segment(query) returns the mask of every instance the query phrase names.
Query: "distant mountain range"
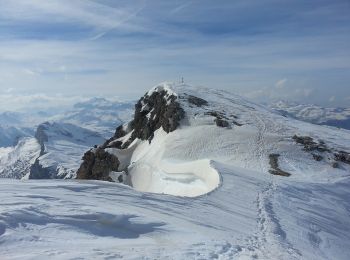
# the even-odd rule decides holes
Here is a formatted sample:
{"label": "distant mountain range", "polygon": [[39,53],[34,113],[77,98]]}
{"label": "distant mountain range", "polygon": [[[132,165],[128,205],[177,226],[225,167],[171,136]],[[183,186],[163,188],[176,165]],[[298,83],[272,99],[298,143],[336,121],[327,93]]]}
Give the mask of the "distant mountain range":
{"label": "distant mountain range", "polygon": [[71,110],[58,114],[48,111],[33,113],[6,112],[0,113],[0,177],[11,178],[47,179],[48,178],[69,178],[74,177],[84,151],[99,143],[104,142],[106,138],[114,134],[116,125],[119,125],[127,121],[131,118],[134,108],[133,102],[118,102],[112,101],[102,98],[93,98],[87,101],[75,104]]}
{"label": "distant mountain range", "polygon": [[279,101],[270,105],[270,108],[279,111],[282,115],[291,117],[308,122],[321,125],[325,125],[332,126],[340,128],[349,129],[350,131],[350,108],[337,108],[321,107],[316,105],[308,104],[300,104],[293,102],[283,101]]}

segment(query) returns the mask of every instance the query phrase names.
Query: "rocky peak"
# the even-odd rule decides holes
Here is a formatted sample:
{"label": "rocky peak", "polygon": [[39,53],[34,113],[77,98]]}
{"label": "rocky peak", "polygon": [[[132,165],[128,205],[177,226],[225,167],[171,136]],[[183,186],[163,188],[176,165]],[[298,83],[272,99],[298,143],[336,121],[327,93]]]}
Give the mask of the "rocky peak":
{"label": "rocky peak", "polygon": [[40,124],[37,128],[37,130],[35,134],[35,138],[36,138],[41,147],[41,149],[40,156],[44,154],[45,152],[45,142],[48,142],[48,137],[46,133],[45,132],[48,128],[49,123],[48,122],[44,122],[46,123]]}
{"label": "rocky peak", "polygon": [[127,124],[117,127],[115,134],[101,146],[90,150],[82,157],[83,161],[77,173],[77,179],[88,179],[111,180],[108,176],[111,171],[120,171],[126,169],[118,169],[120,164],[118,158],[104,150],[106,148],[111,148],[126,149],[136,139],[152,141],[155,131],[161,128],[167,133],[175,131],[186,114],[178,101],[178,96],[169,88],[164,85],[160,85],[147,92],[135,105],[135,111],[133,120]]}
{"label": "rocky peak", "polygon": [[[135,105],[135,111],[133,120],[127,125],[118,127],[113,137],[108,140],[102,147],[104,148],[111,147],[122,149],[126,148],[136,139],[152,141],[155,131],[162,127],[164,131],[168,133],[174,131],[179,125],[181,119],[185,117],[185,112],[179,104],[177,95],[169,89],[168,89],[163,86],[158,86],[145,94]],[[116,140],[127,135],[128,133],[132,133],[127,140],[119,141]]]}

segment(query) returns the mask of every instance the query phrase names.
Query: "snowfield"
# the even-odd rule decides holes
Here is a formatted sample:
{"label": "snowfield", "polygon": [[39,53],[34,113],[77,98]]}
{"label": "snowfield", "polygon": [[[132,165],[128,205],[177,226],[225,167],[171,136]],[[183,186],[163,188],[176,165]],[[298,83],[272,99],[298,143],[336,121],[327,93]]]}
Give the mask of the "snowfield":
{"label": "snowfield", "polygon": [[[179,103],[186,113],[179,126],[174,132],[167,133],[161,128],[156,130],[152,141],[136,139],[125,149],[105,148],[107,152],[118,157],[127,179],[124,184],[88,180],[0,180],[0,244],[1,258],[10,259],[236,259],[350,259],[350,165],[342,161],[335,161],[336,154],[342,151],[349,152],[350,142],[350,131],[315,125],[284,117],[264,107],[227,92],[217,90],[179,85],[164,84],[150,90],[149,94],[162,90],[168,91],[169,96],[175,93]],[[295,141],[294,135],[311,137],[317,147],[307,149]],[[270,174],[271,170],[287,172],[289,177]],[[208,102],[202,104],[189,102],[194,96]],[[116,140],[124,142],[130,137],[130,133]],[[121,172],[112,172],[114,177]]]}
{"label": "snowfield", "polygon": [[1,259],[116,259],[120,258],[131,259],[306,259],[349,259],[350,224],[349,211],[350,205],[349,178],[333,183],[306,183],[291,181],[233,167],[223,164],[215,164],[222,177],[222,185],[211,193],[194,198],[138,192],[127,186],[99,181],[39,180],[23,181],[6,179],[0,181],[0,241]]}

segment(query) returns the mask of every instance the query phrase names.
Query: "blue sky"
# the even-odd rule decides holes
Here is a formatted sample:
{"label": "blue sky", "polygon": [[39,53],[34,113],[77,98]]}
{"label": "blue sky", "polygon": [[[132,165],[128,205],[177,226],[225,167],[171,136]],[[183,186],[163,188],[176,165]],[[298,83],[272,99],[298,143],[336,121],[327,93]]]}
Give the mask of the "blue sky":
{"label": "blue sky", "polygon": [[123,98],[135,98],[154,85],[163,81],[178,81],[182,75],[189,84],[225,89],[259,101],[268,101],[282,99],[332,106],[350,106],[350,1],[325,0],[266,0],[262,1],[232,0],[174,0],[170,1],[144,0],[127,1],[107,0],[10,0],[0,0],[0,98],[8,100],[15,96],[26,96],[25,100],[30,100],[30,96],[70,96],[119,96]]}

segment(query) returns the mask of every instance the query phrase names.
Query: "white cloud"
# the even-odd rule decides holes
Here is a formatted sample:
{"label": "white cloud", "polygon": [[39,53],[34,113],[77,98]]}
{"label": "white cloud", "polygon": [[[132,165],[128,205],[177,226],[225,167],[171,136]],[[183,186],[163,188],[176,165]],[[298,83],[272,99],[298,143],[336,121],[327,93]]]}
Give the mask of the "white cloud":
{"label": "white cloud", "polygon": [[6,93],[10,93],[14,91],[16,89],[12,88],[9,88],[4,91]]}
{"label": "white cloud", "polygon": [[188,1],[186,1],[182,4],[178,6],[172,10],[171,9],[170,14],[175,14],[186,8],[192,4],[194,2],[192,1],[186,0]]}
{"label": "white cloud", "polygon": [[36,71],[29,69],[25,68],[24,70],[23,68],[23,72],[28,75],[33,76],[38,76],[40,73]]}
{"label": "white cloud", "polygon": [[329,102],[333,102],[337,99],[336,98],[335,96],[331,96],[329,99]]}
{"label": "white cloud", "polygon": [[275,85],[276,88],[280,89],[284,88],[287,81],[287,79],[285,78],[283,79],[282,79],[276,82]]}
{"label": "white cloud", "polygon": [[87,99],[80,96],[66,96],[59,94],[54,95],[50,96],[45,94],[21,95],[11,94],[12,90],[5,94],[0,94],[0,111],[14,111],[29,110],[27,109],[34,110],[43,110],[54,107],[58,107],[62,108],[68,107],[78,102],[83,101]]}
{"label": "white cloud", "polygon": [[85,0],[76,0],[72,1],[68,0],[52,0],[48,1],[32,0],[18,0],[16,1],[1,1],[1,15],[9,20],[46,22],[50,21],[55,22],[76,22],[102,29],[109,29],[122,26],[128,29],[136,28],[134,25],[128,25],[126,22],[135,15],[135,10],[140,11],[140,5],[143,5],[143,1],[137,1],[133,5],[129,5],[128,8],[123,7],[117,8],[113,8],[93,1]]}

